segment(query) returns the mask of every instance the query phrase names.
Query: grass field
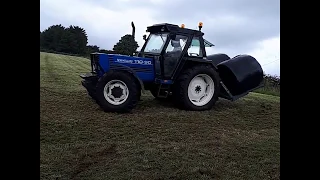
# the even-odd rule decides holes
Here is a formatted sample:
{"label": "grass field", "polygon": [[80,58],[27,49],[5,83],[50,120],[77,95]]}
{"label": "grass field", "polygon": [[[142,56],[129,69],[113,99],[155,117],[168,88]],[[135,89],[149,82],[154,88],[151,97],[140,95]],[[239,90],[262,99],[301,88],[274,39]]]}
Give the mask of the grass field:
{"label": "grass field", "polygon": [[243,179],[280,179],[280,97],[253,93],[235,102],[220,100],[211,111],[199,112],[188,112],[176,109],[169,104],[161,103],[155,100],[149,95],[144,95],[136,108],[129,114],[105,113],[89,98],[85,90],[81,85],[79,74],[89,71],[89,60],[75,57],[45,53],[40,53],[40,179],[47,179],[228,179],[232,180]]}

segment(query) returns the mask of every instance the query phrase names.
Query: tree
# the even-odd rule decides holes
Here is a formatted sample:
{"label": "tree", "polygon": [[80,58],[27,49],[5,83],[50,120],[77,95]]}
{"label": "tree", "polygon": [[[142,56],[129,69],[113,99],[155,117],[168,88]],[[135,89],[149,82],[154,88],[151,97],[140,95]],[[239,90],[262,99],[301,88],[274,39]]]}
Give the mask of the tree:
{"label": "tree", "polygon": [[115,46],[114,44],[113,51],[115,51],[117,53],[125,55],[132,55],[135,51],[136,53],[137,48],[139,47],[137,42],[134,39],[132,35],[126,34],[128,35],[123,36]]}
{"label": "tree", "polygon": [[112,50],[100,49],[99,51],[100,53],[111,54],[116,54],[118,53]]}
{"label": "tree", "polygon": [[61,40],[65,32],[65,28],[60,24],[59,25],[55,25],[51,26],[45,30],[40,34],[40,43],[41,47],[48,50],[59,51],[62,49],[63,49],[63,44],[61,44]]}
{"label": "tree", "polygon": [[67,34],[70,36],[68,44],[71,49],[71,51],[75,54],[81,54],[83,55],[87,53],[87,48],[88,38],[85,30],[82,28],[78,26],[74,26],[70,25],[66,30],[66,31],[71,34]]}
{"label": "tree", "polygon": [[40,51],[42,49],[43,43],[42,36],[42,32],[40,30]]}
{"label": "tree", "polygon": [[99,52],[100,48],[98,46],[94,45],[88,45],[87,48],[87,52],[88,54],[96,52]]}
{"label": "tree", "polygon": [[87,44],[88,38],[86,33],[84,29],[78,26],[69,26],[67,29],[60,24],[59,25],[55,25],[51,26],[47,29],[42,32],[40,30],[40,49],[49,50],[73,54],[77,54],[84,55],[88,53]]}

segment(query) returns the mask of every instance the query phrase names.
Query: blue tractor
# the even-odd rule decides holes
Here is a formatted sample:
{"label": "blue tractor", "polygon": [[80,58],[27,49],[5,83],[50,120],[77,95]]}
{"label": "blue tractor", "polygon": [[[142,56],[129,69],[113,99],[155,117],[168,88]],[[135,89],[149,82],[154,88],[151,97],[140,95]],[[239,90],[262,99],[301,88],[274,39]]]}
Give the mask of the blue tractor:
{"label": "blue tractor", "polygon": [[[87,89],[88,93],[105,112],[130,112],[137,104],[142,93],[149,90],[154,97],[158,99],[171,99],[182,109],[195,111],[210,110],[214,105],[219,97],[233,101],[238,99],[248,94],[249,92],[262,86],[263,78],[263,71],[258,61],[253,57],[249,55],[238,55],[232,58],[225,54],[219,54],[207,55],[205,47],[214,45],[203,38],[204,33],[200,31],[203,23],[199,23],[199,30],[188,29],[181,26],[166,23],[164,24],[157,24],[147,27],[148,37],[144,36],[145,43],[138,54],[130,56],[115,54],[92,53],[90,58],[91,62],[92,72],[79,75],[82,79],[82,85]],[[132,22],[133,32],[134,39],[134,25]]]}

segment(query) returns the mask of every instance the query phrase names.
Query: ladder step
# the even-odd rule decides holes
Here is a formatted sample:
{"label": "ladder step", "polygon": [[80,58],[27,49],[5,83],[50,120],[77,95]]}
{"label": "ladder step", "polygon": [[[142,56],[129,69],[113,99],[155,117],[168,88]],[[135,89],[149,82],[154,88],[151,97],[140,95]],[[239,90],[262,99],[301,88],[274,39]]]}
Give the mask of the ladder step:
{"label": "ladder step", "polygon": [[163,98],[167,98],[168,97],[170,85],[168,84],[160,84],[158,91],[158,97]]}

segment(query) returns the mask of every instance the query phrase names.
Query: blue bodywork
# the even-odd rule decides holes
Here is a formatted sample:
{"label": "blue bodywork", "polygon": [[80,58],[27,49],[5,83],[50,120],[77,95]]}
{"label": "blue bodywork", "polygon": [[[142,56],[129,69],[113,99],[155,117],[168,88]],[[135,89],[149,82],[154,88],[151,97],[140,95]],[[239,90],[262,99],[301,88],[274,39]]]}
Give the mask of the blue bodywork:
{"label": "blue bodywork", "polygon": [[[101,54],[103,53],[99,54],[99,63],[104,72],[108,72],[110,70],[124,70],[129,71],[135,74],[135,76],[141,80],[143,82],[154,82],[155,80],[155,75],[154,60],[151,58],[145,58],[139,57],[129,56],[114,54]],[[99,73],[98,71],[98,76],[100,77],[104,74],[101,70]]]}

